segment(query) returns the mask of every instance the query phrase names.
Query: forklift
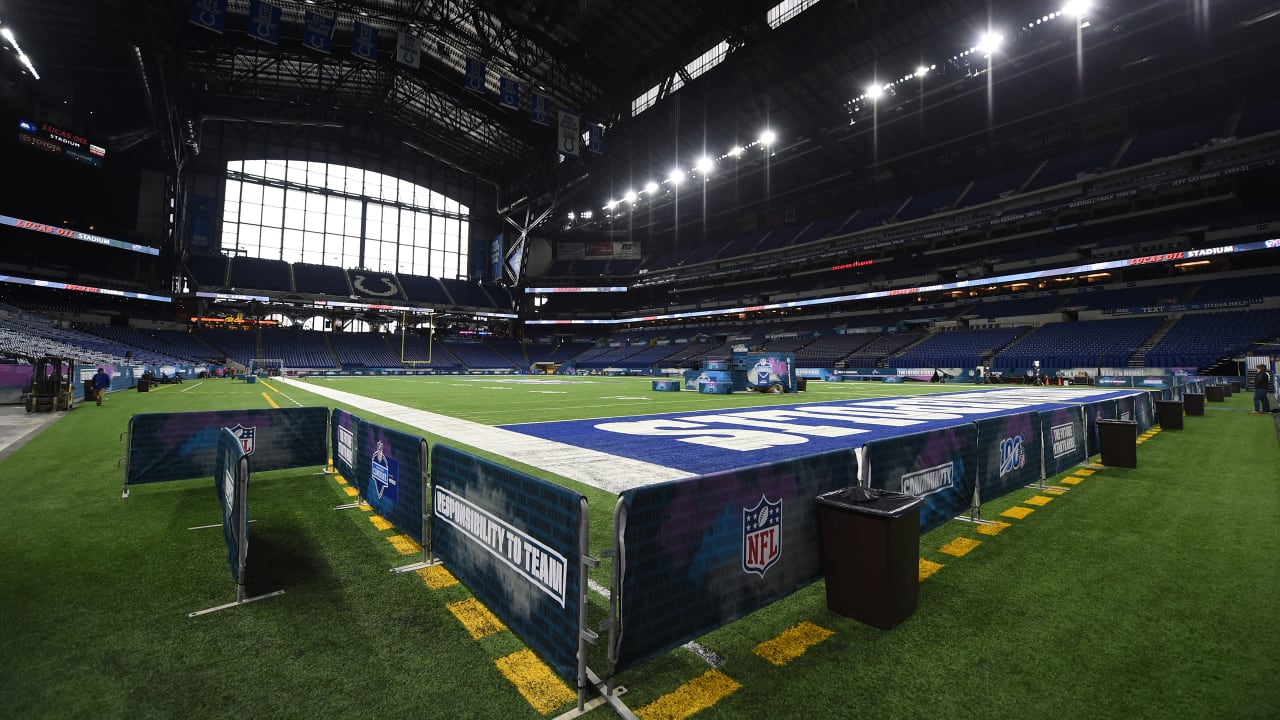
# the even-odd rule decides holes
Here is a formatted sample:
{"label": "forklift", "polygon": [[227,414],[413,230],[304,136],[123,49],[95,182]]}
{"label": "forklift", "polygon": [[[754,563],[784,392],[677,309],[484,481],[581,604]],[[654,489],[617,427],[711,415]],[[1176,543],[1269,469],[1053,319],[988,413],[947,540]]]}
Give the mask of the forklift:
{"label": "forklift", "polygon": [[74,362],[70,359],[53,356],[46,356],[36,360],[30,392],[23,393],[22,400],[27,412],[61,411],[73,409],[73,388],[70,378]]}

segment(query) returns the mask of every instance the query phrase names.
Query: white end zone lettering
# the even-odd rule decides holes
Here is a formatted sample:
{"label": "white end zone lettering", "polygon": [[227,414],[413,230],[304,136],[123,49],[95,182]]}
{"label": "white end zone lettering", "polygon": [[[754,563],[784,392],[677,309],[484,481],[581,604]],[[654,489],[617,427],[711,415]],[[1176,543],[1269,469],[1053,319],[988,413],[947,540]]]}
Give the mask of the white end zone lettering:
{"label": "white end zone lettering", "polygon": [[703,445],[728,450],[747,452],[782,446],[803,444],[809,442],[805,437],[781,433],[747,429],[709,428],[701,423],[667,419],[599,423],[593,427],[598,430],[630,435],[678,437],[681,442]]}

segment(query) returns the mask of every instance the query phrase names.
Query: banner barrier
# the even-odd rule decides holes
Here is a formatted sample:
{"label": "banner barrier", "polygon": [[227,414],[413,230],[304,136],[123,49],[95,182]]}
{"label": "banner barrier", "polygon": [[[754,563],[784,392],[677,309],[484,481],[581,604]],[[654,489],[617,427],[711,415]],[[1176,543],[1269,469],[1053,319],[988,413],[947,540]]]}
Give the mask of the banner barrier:
{"label": "banner barrier", "polygon": [[360,418],[347,411],[336,408],[332,411],[332,421],[330,425],[332,434],[331,442],[333,466],[338,474],[352,483],[353,487],[360,489],[355,483],[356,473],[357,436],[359,429]]}
{"label": "banner barrier", "polygon": [[977,456],[977,427],[973,422],[925,432],[874,441],[865,445],[870,487],[925,498],[920,510],[921,532],[927,532],[972,509],[976,480]]}
{"label": "banner barrier", "polygon": [[1031,412],[976,421],[978,454],[977,475],[978,499],[982,502],[988,502],[1042,479],[1042,442],[1039,413]]}
{"label": "banner barrier", "polygon": [[254,597],[246,597],[246,575],[248,552],[248,488],[250,475],[248,459],[241,438],[228,429],[224,428],[218,433],[213,472],[214,485],[222,510],[222,526],[232,578],[236,585],[236,598],[234,602],[189,613],[187,617],[195,617],[284,594],[281,590]]}
{"label": "banner barrier", "polygon": [[479,599],[564,677],[582,683],[578,668],[585,580],[582,566],[586,535],[586,497],[572,490],[437,443],[431,449],[433,510],[432,551]]}
{"label": "banner barrier", "polygon": [[1098,420],[1114,420],[1119,419],[1119,410],[1117,400],[1107,400],[1092,402],[1085,404],[1086,423],[1086,449],[1089,456],[1097,455],[1101,452],[1100,432]]}
{"label": "banner barrier", "polygon": [[134,415],[129,421],[125,476],[126,493],[129,485],[209,476],[215,463],[214,456],[220,431],[225,428],[234,433],[244,448],[252,472],[301,467],[311,465],[323,466],[328,462],[327,431],[330,409],[323,407],[295,408],[144,414]]}
{"label": "banner barrier", "polygon": [[1042,446],[1043,466],[1043,477],[1052,477],[1086,461],[1088,457],[1086,438],[1086,422],[1085,417],[1086,407],[1077,407],[1063,408],[1037,413]]}
{"label": "banner barrier", "polygon": [[345,477],[373,509],[377,513],[420,544],[424,544],[423,519],[423,487],[426,468],[423,461],[426,456],[426,441],[419,437],[355,418],[358,423],[356,438],[356,460],[353,474]]}
{"label": "banner barrier", "polygon": [[0,364],[0,404],[19,404],[22,400],[22,395],[32,389],[34,374],[34,366],[29,364]]}
{"label": "banner barrier", "polygon": [[789,594],[821,577],[822,569],[816,495],[857,484],[857,459],[851,450],[845,449],[768,464],[650,485],[622,492],[618,501],[615,546],[618,575],[619,628],[611,656],[615,672],[632,667],[728,623]]}
{"label": "banner barrier", "polygon": [[247,456],[239,439],[229,430],[224,428],[218,435],[214,476],[215,486],[222,509],[224,538],[227,546],[227,557],[233,581],[240,587],[238,593],[243,594],[248,547],[248,482],[249,476]]}

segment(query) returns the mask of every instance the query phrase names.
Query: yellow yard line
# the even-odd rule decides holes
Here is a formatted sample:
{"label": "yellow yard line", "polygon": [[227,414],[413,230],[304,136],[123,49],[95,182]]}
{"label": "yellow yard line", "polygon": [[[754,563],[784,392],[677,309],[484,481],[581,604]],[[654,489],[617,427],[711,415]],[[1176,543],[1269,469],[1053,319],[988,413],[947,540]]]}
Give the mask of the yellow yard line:
{"label": "yellow yard line", "polygon": [[776,666],[785,665],[804,654],[807,649],[833,635],[833,631],[805,621],[774,638],[756,646],[752,652]]}

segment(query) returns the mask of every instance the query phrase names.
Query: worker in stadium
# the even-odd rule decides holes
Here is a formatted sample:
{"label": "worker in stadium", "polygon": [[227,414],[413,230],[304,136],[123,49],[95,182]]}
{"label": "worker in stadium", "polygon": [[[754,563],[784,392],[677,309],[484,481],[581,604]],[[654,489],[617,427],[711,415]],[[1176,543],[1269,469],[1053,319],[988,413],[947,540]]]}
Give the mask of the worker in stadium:
{"label": "worker in stadium", "polygon": [[110,388],[110,376],[106,373],[104,368],[99,367],[96,373],[91,380],[93,393],[99,407],[103,404],[105,393]]}
{"label": "worker in stadium", "polygon": [[1271,390],[1272,380],[1265,364],[1258,364],[1254,380],[1254,385],[1255,391],[1253,400],[1255,409],[1250,414],[1259,414],[1270,413],[1272,410],[1269,403],[1268,394]]}

